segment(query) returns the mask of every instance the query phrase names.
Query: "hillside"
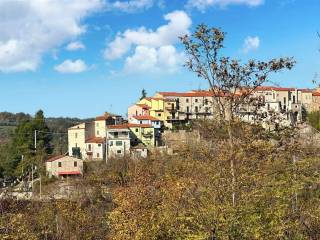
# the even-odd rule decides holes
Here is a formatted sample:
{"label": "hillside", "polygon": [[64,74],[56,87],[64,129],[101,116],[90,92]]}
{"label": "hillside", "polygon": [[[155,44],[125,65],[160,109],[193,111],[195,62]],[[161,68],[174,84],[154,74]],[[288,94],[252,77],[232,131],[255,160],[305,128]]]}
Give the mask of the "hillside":
{"label": "hillside", "polygon": [[[84,121],[88,121],[92,119],[69,118],[59,117],[52,117],[46,118],[46,122],[51,132],[47,134],[52,134],[53,138],[52,144],[54,145],[54,148],[57,153],[61,153],[67,151],[67,129],[72,126]],[[11,135],[14,131],[17,125],[21,122],[31,120],[32,116],[28,114],[20,113],[0,112],[0,144],[4,144],[9,142]]]}

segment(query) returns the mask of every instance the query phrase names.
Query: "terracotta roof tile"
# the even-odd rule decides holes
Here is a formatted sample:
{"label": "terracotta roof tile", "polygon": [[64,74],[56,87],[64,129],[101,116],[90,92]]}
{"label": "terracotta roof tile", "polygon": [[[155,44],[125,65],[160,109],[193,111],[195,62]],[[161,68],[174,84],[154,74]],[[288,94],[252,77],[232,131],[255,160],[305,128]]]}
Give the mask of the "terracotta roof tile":
{"label": "terracotta roof tile", "polygon": [[145,104],[135,104],[138,106],[142,108],[148,109],[152,108],[151,107]]}
{"label": "terracotta roof tile", "polygon": [[128,124],[129,129],[131,127],[137,127],[146,128],[150,128],[153,126],[149,124],[135,124],[129,123],[131,124]]}
{"label": "terracotta roof tile", "polygon": [[52,162],[61,158],[65,157],[67,155],[57,155],[59,156],[55,156],[51,158],[50,157],[47,161],[46,159],[46,162]]}
{"label": "terracotta roof tile", "polygon": [[92,137],[94,138],[90,138],[85,141],[87,143],[104,143],[105,141],[105,139],[101,137]]}
{"label": "terracotta roof tile", "polygon": [[154,121],[158,121],[160,120],[156,118],[148,115],[144,115],[146,116],[134,116],[132,117],[138,120],[149,120]]}
{"label": "terracotta roof tile", "polygon": [[127,124],[122,124],[120,125],[108,125],[107,128],[110,129],[127,129],[128,128]]}

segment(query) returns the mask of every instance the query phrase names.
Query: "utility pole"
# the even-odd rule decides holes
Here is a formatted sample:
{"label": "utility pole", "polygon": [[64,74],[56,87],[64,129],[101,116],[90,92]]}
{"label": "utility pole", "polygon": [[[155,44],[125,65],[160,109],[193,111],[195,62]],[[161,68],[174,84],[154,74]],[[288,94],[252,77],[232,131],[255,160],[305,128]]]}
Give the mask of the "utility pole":
{"label": "utility pole", "polygon": [[33,176],[34,172],[33,174],[34,168],[33,163],[32,165],[32,170],[31,177],[31,181],[32,193],[33,191]]}
{"label": "utility pole", "polygon": [[34,143],[35,151],[36,153],[37,145],[37,130],[34,130]]}
{"label": "utility pole", "polygon": [[42,198],[42,186],[41,177],[41,173],[39,174],[40,178],[40,201]]}

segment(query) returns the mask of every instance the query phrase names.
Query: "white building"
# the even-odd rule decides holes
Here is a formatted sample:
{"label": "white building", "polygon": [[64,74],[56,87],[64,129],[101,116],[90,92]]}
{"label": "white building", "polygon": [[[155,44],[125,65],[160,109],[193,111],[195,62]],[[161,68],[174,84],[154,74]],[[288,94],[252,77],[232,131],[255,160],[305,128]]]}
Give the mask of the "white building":
{"label": "white building", "polygon": [[107,131],[106,154],[106,158],[107,160],[111,158],[122,157],[127,156],[125,155],[130,155],[130,130],[129,130],[127,125],[109,125],[111,126],[107,126]]}

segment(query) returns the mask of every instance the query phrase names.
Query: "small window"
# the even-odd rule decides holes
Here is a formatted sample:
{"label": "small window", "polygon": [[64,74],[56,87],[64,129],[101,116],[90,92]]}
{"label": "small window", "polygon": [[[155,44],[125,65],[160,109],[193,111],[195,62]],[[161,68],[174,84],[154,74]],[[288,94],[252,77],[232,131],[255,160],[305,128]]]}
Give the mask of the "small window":
{"label": "small window", "polygon": [[208,105],[208,99],[205,99],[205,105]]}
{"label": "small window", "polygon": [[77,167],[77,161],[74,161],[74,167]]}
{"label": "small window", "polygon": [[189,99],[187,97],[186,102],[187,103],[189,103]]}
{"label": "small window", "polygon": [[195,99],[196,104],[198,101],[198,99]]}
{"label": "small window", "polygon": [[97,129],[97,135],[99,135],[99,131]]}
{"label": "small window", "polygon": [[196,114],[198,111],[198,107],[196,105],[195,110]]}
{"label": "small window", "polygon": [[135,132],[139,132],[139,129],[137,128],[136,127]]}
{"label": "small window", "polygon": [[92,149],[91,144],[88,144],[88,150],[91,151]]}
{"label": "small window", "polygon": [[77,132],[76,134],[75,132],[75,138],[79,137],[78,136]]}
{"label": "small window", "polygon": [[161,113],[158,113],[158,116],[161,117]]}
{"label": "small window", "polygon": [[140,121],[140,124],[142,124],[142,121]]}
{"label": "small window", "polygon": [[97,152],[97,158],[101,157],[100,156],[99,152],[98,154]]}
{"label": "small window", "polygon": [[122,141],[116,141],[116,146],[122,146]]}
{"label": "small window", "polygon": [[99,127],[99,123],[97,121],[96,126],[97,127]]}
{"label": "small window", "polygon": [[123,152],[121,150],[117,150],[117,154],[121,154]]}
{"label": "small window", "polygon": [[110,144],[108,145],[113,146],[113,141],[110,141]]}
{"label": "small window", "polygon": [[98,147],[101,147],[101,144],[98,144]]}
{"label": "small window", "polygon": [[60,162],[58,162],[58,167],[62,167],[62,163]]}

